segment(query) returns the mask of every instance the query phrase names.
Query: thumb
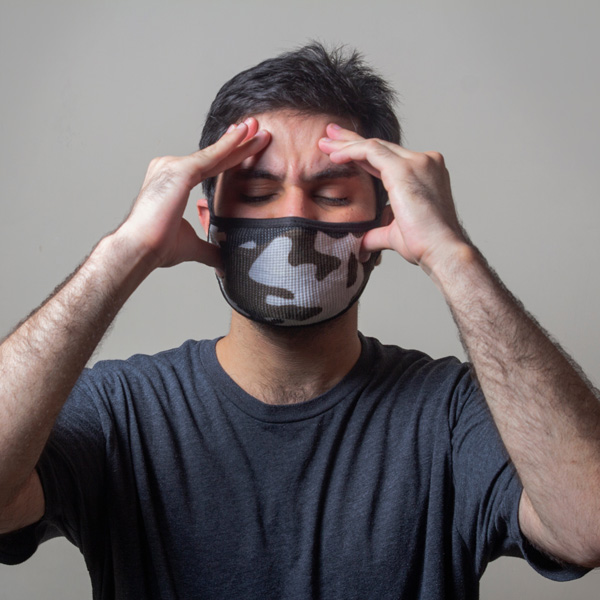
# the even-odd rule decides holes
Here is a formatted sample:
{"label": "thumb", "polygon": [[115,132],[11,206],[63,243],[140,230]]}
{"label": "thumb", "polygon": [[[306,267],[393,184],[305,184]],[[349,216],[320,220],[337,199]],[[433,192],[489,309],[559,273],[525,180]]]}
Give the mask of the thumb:
{"label": "thumb", "polygon": [[389,244],[389,225],[387,225],[367,231],[363,237],[361,245],[359,258],[360,262],[365,262],[370,258],[371,253],[392,248]]}
{"label": "thumb", "polygon": [[219,247],[201,239],[188,221],[182,218],[179,228],[176,247],[170,260],[166,266],[171,266],[184,262],[192,261],[202,263],[215,268],[222,268],[222,263],[221,256]]}
{"label": "thumb", "polygon": [[203,240],[196,236],[195,240],[191,244],[189,257],[187,260],[198,262],[222,271],[223,265],[219,246]]}
{"label": "thumb", "polygon": [[359,258],[360,262],[366,262],[369,258],[371,253],[387,249],[393,249],[390,240],[390,228],[394,220],[394,215],[391,207],[389,204],[385,206],[381,215],[381,226],[368,231],[363,238]]}

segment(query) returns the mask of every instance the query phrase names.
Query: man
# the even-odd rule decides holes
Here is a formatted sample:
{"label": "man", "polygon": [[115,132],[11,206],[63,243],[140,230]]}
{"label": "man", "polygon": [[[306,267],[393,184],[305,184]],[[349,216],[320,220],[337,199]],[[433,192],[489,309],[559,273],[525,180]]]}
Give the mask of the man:
{"label": "man", "polygon": [[[102,239],[78,271],[1,345],[0,502],[1,557],[6,563],[26,560],[42,540],[61,533],[78,545],[87,561],[96,598],[417,598],[478,597],[478,580],[489,561],[501,554],[523,555],[541,573],[556,579],[574,579],[600,563],[599,517],[600,413],[592,388],[496,278],[462,230],[454,209],[447,170],[439,153],[414,153],[402,147],[388,87],[355,55],[347,57],[314,44],[242,72],[223,87],[210,110],[199,153],[153,160],[131,213],[118,230]],[[216,341],[193,342],[159,355],[104,362],[85,372],[84,365],[125,300],[154,269],[191,260],[215,267],[223,295],[234,308],[229,334]],[[357,301],[383,249],[391,249],[423,268],[445,295],[475,370],[450,359],[435,361],[418,352],[384,346],[357,333]],[[203,181],[207,197],[198,203],[199,218],[212,243],[202,241],[181,217],[192,189]]]}

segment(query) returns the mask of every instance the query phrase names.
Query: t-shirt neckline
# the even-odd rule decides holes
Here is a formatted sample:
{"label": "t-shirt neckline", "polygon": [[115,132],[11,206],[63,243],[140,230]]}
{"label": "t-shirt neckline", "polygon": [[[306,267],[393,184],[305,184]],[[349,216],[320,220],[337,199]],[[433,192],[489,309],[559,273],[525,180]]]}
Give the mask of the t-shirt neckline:
{"label": "t-shirt neckline", "polygon": [[216,352],[216,345],[220,338],[214,339],[203,345],[201,350],[202,354],[201,358],[214,383],[218,396],[232,403],[240,410],[255,419],[266,422],[275,423],[286,423],[305,420],[315,417],[329,410],[345,399],[353,397],[364,388],[368,380],[367,375],[370,371],[370,364],[372,360],[372,354],[369,350],[369,340],[359,332],[359,338],[361,342],[361,352],[357,361],[347,374],[331,389],[312,399],[301,403],[286,405],[270,405],[259,400],[245,391],[231,378],[219,363]]}

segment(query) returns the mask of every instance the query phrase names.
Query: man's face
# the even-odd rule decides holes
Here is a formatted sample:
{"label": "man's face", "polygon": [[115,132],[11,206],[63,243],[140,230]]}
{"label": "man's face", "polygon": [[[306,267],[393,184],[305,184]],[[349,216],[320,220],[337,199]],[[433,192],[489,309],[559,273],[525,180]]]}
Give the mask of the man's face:
{"label": "man's face", "polygon": [[333,121],[351,129],[351,122],[326,115],[307,116],[283,111],[276,111],[255,115],[260,128],[268,130],[271,135],[271,142],[263,151],[222,174],[217,179],[214,202],[215,215],[226,217],[257,218],[297,217],[330,222],[351,222],[373,220],[377,214],[374,186],[370,175],[353,163],[336,165],[318,148],[318,140],[326,135],[326,126]]}

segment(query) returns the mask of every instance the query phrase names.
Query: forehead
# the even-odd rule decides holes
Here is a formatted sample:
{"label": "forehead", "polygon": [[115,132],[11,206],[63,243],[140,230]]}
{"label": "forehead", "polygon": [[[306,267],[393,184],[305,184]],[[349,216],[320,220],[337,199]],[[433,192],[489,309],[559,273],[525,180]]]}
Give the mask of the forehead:
{"label": "forehead", "polygon": [[285,196],[287,191],[301,189],[304,193],[313,195],[324,194],[329,197],[350,199],[353,204],[352,212],[366,204],[365,210],[370,214],[375,203],[375,190],[372,177],[356,163],[335,164],[318,146],[319,139],[327,135],[327,124],[336,123],[348,129],[356,129],[351,121],[331,115],[309,115],[286,111],[275,111],[250,115],[257,120],[259,128],[269,131],[271,135],[269,143],[264,150],[217,176],[213,200],[217,206],[225,199],[233,206],[242,194],[259,196],[276,191],[279,197]]}
{"label": "forehead", "polygon": [[289,175],[300,175],[322,170],[331,164],[328,156],[321,151],[317,144],[319,139],[326,136],[326,128],[329,123],[335,122],[345,127],[353,128],[352,124],[348,119],[344,119],[330,115],[309,115],[288,111],[275,111],[254,115],[261,129],[265,129],[271,133],[271,140],[269,144],[261,153],[245,160],[238,168],[253,168],[266,170]]}

